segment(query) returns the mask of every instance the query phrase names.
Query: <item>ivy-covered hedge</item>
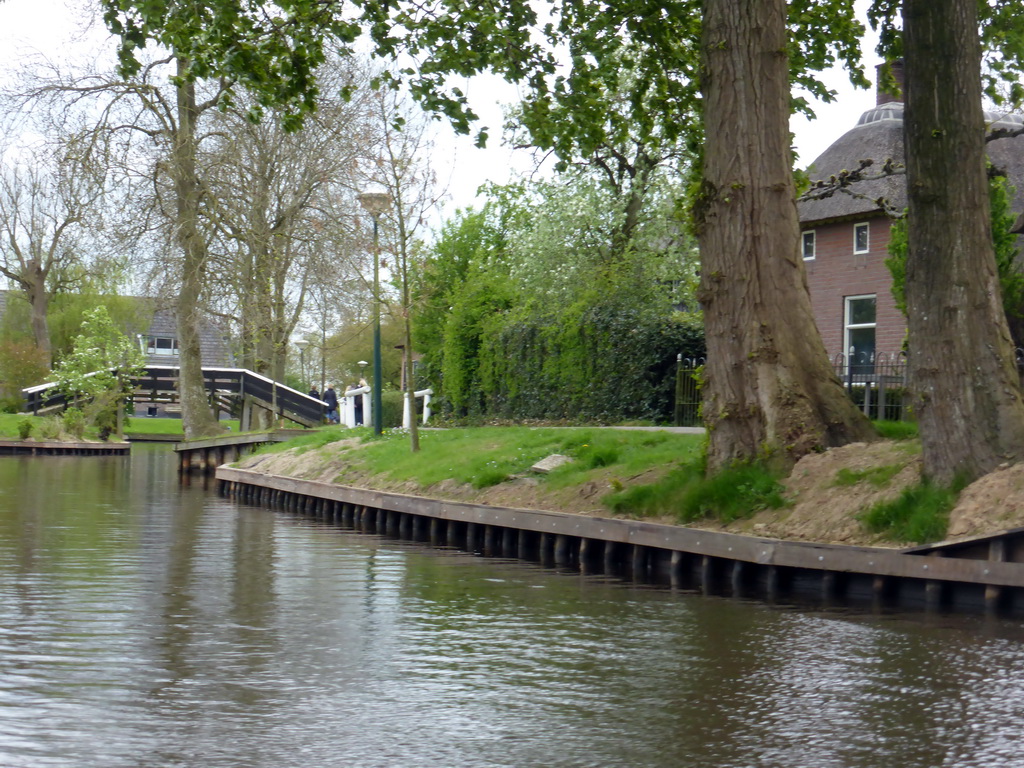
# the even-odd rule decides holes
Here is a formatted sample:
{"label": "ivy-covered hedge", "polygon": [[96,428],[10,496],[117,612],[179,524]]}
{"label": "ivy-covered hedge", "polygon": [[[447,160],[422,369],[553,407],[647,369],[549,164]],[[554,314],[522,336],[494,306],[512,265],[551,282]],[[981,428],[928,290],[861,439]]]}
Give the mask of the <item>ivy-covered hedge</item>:
{"label": "ivy-covered hedge", "polygon": [[677,311],[680,306],[695,307],[696,251],[676,214],[678,191],[666,188],[660,196],[645,190],[643,221],[627,226],[626,207],[634,199],[585,176],[541,185],[533,191],[507,189],[480,212],[464,212],[448,223],[420,271],[413,325],[421,360],[417,385],[432,387],[438,396],[434,407],[440,415],[496,420],[563,420],[575,422],[671,421],[676,359],[704,356],[703,329],[698,315]]}
{"label": "ivy-covered hedge", "polygon": [[605,304],[587,307],[581,302],[557,318],[518,317],[511,313],[490,313],[477,327],[471,347],[463,347],[456,358],[458,377],[444,380],[441,388],[455,415],[493,418],[617,422],[632,420],[668,421],[672,417],[675,363],[679,353],[688,358],[704,355],[703,328],[682,315],[659,315],[639,307]]}

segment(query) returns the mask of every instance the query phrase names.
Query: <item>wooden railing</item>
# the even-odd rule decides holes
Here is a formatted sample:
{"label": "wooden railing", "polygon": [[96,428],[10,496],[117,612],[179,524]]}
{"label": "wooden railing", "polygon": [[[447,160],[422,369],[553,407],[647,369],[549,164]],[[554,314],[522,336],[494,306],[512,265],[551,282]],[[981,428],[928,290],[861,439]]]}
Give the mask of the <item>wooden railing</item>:
{"label": "wooden railing", "polygon": [[[240,408],[244,422],[246,406],[256,405],[277,414],[281,417],[306,426],[318,426],[322,424],[326,406],[324,402],[264,376],[246,369],[218,368],[203,368],[204,382],[212,408],[216,403],[228,410]],[[172,403],[178,401],[179,367],[150,365],[144,368],[144,373],[133,380],[135,400]],[[25,400],[24,411],[36,415],[62,410],[69,405],[69,400],[54,381],[21,390]]]}

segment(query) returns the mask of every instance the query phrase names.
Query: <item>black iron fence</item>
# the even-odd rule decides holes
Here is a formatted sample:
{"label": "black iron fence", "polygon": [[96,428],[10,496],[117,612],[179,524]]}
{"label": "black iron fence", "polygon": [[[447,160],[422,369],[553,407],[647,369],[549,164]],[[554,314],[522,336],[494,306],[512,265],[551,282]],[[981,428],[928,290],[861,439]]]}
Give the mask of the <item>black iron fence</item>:
{"label": "black iron fence", "polygon": [[833,368],[851,399],[870,419],[900,421],[909,417],[906,356],[904,352],[871,354],[870,357],[838,355],[832,359]]}
{"label": "black iron fence", "polygon": [[[856,358],[851,361],[844,355],[838,355],[832,361],[834,369],[851,399],[871,419],[901,421],[909,417],[908,401],[906,355],[902,353],[876,354],[865,360]],[[706,362],[703,358],[687,359],[680,357],[677,362],[674,421],[677,426],[699,426],[701,422],[701,399],[699,383],[702,366]],[[1019,368],[1024,362],[1024,350],[1018,350]]]}
{"label": "black iron fence", "polygon": [[683,358],[681,354],[677,359],[674,419],[675,426],[702,426],[701,411],[700,374],[706,358]]}

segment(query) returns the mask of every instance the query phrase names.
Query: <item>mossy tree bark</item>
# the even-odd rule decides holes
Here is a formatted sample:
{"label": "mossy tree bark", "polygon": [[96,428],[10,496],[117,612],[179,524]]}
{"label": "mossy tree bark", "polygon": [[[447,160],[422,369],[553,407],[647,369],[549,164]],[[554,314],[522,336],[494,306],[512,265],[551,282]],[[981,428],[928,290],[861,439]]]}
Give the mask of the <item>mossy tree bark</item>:
{"label": "mossy tree bark", "polygon": [[709,431],[708,468],[711,473],[733,462],[769,458],[782,468],[809,452],[874,437],[874,429],[846,395],[829,362],[813,316],[800,249],[788,123],[790,92],[788,77],[786,6],[784,0],[705,0],[702,44],[704,113],[706,137],[702,188],[695,212],[702,258],[700,298],[704,307],[708,360],[705,370],[704,419]]}
{"label": "mossy tree bark", "polygon": [[202,190],[197,171],[197,122],[199,111],[197,107],[194,82],[187,80],[187,62],[180,57],[176,61],[180,81],[176,88],[178,126],[173,136],[171,171],[175,192],[176,215],[175,228],[176,239],[183,256],[181,282],[176,309],[179,341],[179,395],[182,411],[183,429],[186,439],[216,435],[223,431],[215,416],[207,396],[202,369],[200,338],[200,300],[208,265],[207,242],[200,225]]}
{"label": "mossy tree bark", "polygon": [[31,324],[34,340],[37,348],[44,357],[47,368],[53,365],[52,350],[48,320],[48,310],[51,296],[46,286],[47,274],[49,270],[43,267],[39,258],[33,258],[28,263],[16,284],[20,284],[25,290],[31,310]]}
{"label": "mossy tree bark", "polygon": [[905,0],[903,8],[906,85],[905,137],[909,201],[906,291],[908,317],[910,378],[922,440],[925,474],[941,484],[958,477],[971,480],[1018,456],[1024,445],[1024,413],[1010,335],[1002,306],[992,238],[984,147],[984,122],[980,76],[981,50],[978,34],[977,3],[972,0]]}

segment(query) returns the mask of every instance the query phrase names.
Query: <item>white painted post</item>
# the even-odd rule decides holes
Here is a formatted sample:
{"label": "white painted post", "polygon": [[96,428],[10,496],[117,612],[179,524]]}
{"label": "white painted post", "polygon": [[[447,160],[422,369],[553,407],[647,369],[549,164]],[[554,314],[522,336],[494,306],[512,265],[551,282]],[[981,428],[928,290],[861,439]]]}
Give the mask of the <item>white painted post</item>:
{"label": "white painted post", "polygon": [[373,417],[373,410],[371,392],[371,386],[366,386],[361,388],[362,393],[363,411],[363,426],[370,426],[374,424]]}
{"label": "white painted post", "polygon": [[[413,398],[424,397],[424,403],[423,424],[427,424],[430,414],[430,410],[429,405],[432,393],[432,389],[425,389],[413,392]],[[412,417],[411,413],[410,400],[407,393],[404,398],[403,417],[403,427],[408,429],[411,423]]]}
{"label": "white painted post", "polygon": [[369,386],[364,386],[354,389],[345,391],[343,395],[344,406],[343,411],[343,422],[347,427],[352,428],[356,426],[355,405],[357,396],[363,397],[363,424],[366,425],[372,423],[369,413]]}
{"label": "white painted post", "polygon": [[431,412],[430,405],[433,393],[431,389],[422,390],[424,399],[423,412],[423,424],[427,425]]}

